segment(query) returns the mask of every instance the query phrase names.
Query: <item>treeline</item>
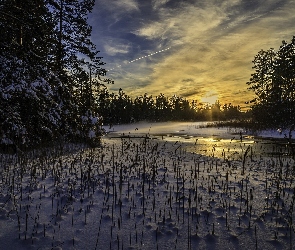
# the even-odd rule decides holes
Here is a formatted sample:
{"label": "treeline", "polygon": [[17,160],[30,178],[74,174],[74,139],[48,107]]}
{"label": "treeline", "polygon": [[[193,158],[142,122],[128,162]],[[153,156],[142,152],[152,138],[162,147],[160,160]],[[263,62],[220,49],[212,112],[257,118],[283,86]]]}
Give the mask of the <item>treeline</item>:
{"label": "treeline", "polygon": [[241,111],[240,106],[235,106],[230,103],[222,105],[218,101],[213,105],[199,103],[195,101],[190,102],[186,99],[175,95],[171,97],[166,97],[163,93],[153,98],[151,95],[146,94],[137,97],[133,99],[129,96],[121,89],[116,93],[110,93],[106,87],[100,91],[97,101],[97,113],[101,114],[104,119],[104,123],[111,124],[127,123],[145,120],[152,121],[214,121],[238,119],[244,119],[249,118],[249,113],[245,113]]}

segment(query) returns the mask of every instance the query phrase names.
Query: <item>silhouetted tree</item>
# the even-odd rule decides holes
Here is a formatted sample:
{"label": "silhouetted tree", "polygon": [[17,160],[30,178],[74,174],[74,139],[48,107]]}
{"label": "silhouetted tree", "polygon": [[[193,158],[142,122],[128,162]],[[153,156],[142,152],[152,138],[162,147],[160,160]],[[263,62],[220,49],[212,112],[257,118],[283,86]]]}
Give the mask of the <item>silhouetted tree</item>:
{"label": "silhouetted tree", "polygon": [[278,51],[271,49],[267,51],[261,50],[255,57],[253,62],[255,71],[247,84],[250,86],[249,89],[254,91],[256,98],[250,102],[253,102],[252,108],[254,121],[270,126],[287,126],[295,122],[295,98],[294,100],[295,91],[295,36],[289,44],[284,40]]}
{"label": "silhouetted tree", "polygon": [[155,118],[157,121],[161,121],[165,120],[170,119],[171,115],[171,106],[169,105],[169,101],[167,97],[165,97],[165,95],[161,93],[159,96],[156,96],[155,105]]}
{"label": "silhouetted tree", "polygon": [[239,118],[241,113],[241,109],[239,105],[237,106],[235,106],[230,103],[229,104],[225,104],[223,107],[223,114],[225,119],[223,120],[228,120],[237,119]]}
{"label": "silhouetted tree", "polygon": [[212,120],[217,121],[222,120],[223,118],[221,112],[221,105],[219,101],[220,100],[216,100],[216,102],[212,105],[211,109],[212,115]]}

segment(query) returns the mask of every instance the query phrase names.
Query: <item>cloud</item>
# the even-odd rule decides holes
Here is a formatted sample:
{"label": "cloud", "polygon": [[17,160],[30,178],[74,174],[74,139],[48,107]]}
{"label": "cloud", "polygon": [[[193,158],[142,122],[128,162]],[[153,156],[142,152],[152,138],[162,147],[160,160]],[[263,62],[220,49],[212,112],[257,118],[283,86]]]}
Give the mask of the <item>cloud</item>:
{"label": "cloud", "polygon": [[[180,10],[163,10],[161,14],[161,22],[152,23],[138,30],[138,35],[146,36],[150,39],[162,39],[165,35],[171,39],[171,44],[177,39],[181,45],[168,57],[159,62],[154,68],[151,83],[147,88],[150,90],[157,90],[163,92],[168,89],[172,92],[179,93],[179,86],[185,84],[178,79],[180,75],[186,76],[195,81],[195,88],[204,89],[214,88],[221,98],[228,98],[226,93],[238,88],[247,88],[246,83],[250,77],[252,71],[252,67],[251,63],[255,55],[262,47],[266,40],[270,43],[270,39],[275,42],[276,38],[269,39],[277,31],[276,26],[283,26],[279,23],[273,25],[277,18],[286,20],[286,18],[277,13],[279,7],[272,11],[266,10],[263,14],[261,9],[257,10],[257,19],[252,13],[246,12],[238,12],[237,4],[241,1],[231,1],[232,4],[220,5],[210,5],[199,8],[198,6],[186,5]],[[239,96],[231,98],[241,100],[248,97],[243,94]],[[264,18],[260,18],[262,14]]]}
{"label": "cloud", "polygon": [[109,10],[115,14],[124,12],[127,13],[125,12],[131,13],[129,12],[139,11],[139,9],[138,2],[135,0],[114,0],[110,1],[106,0],[98,0],[97,3],[99,6]]}
{"label": "cloud", "polygon": [[138,11],[139,9],[138,4],[136,0],[117,0],[116,2],[115,0],[115,4],[116,4],[118,8],[123,9],[124,9],[130,12],[134,11]]}
{"label": "cloud", "polygon": [[[114,43],[107,43],[105,49],[109,56],[114,56],[111,60],[122,66],[111,74],[115,81],[115,85],[123,86],[128,94],[135,96],[146,92],[155,95],[163,92],[167,97],[175,94],[194,99],[200,99],[210,91],[217,93],[218,97],[222,103],[242,103],[251,99],[253,94],[247,90],[247,82],[253,73],[252,62],[255,55],[262,49],[266,50],[272,47],[278,48],[284,39],[291,39],[294,34],[295,15],[294,17],[295,2],[284,0],[255,0],[202,1],[150,0],[150,5],[146,2],[140,5],[133,1],[129,1],[128,13],[132,13],[132,19],[125,18],[125,24],[120,21],[116,24],[117,29],[113,31]],[[144,56],[165,48],[171,48],[163,53],[158,53],[146,58]],[[114,9],[120,13],[117,0]],[[142,58],[132,63],[124,63],[137,58]],[[123,37],[122,33],[127,31],[129,35]]]}
{"label": "cloud", "polygon": [[170,1],[168,0],[152,0],[152,3],[153,9],[156,9],[163,6],[164,5]]}
{"label": "cloud", "polygon": [[[99,26],[102,32],[108,32],[114,28],[113,25],[117,28],[116,24],[122,25],[125,21],[125,17],[129,17],[135,13],[140,13],[139,5],[137,0],[95,0],[95,6],[93,12],[90,16],[90,21],[94,28],[97,26]],[[96,32],[94,29],[94,33]],[[121,31],[117,31],[118,33]]]}
{"label": "cloud", "polygon": [[189,41],[190,43],[196,36],[198,40],[197,34],[211,29],[217,26],[226,16],[219,13],[218,8],[212,8],[206,7],[206,9],[202,9],[198,7],[186,4],[182,4],[184,5],[179,8],[174,9],[164,8],[158,11],[159,20],[149,22],[149,23],[144,25],[134,32],[136,35],[145,37],[150,40],[155,39],[161,39],[159,40],[169,39],[171,45],[182,44]]}
{"label": "cloud", "polygon": [[112,56],[113,56],[119,53],[122,54],[127,54],[129,51],[129,47],[130,46],[126,45],[119,44],[115,46],[108,45],[110,44],[105,44],[104,47],[106,53]]}
{"label": "cloud", "polygon": [[186,78],[188,79],[183,79],[182,82],[185,83],[194,83],[194,79],[190,78]]}

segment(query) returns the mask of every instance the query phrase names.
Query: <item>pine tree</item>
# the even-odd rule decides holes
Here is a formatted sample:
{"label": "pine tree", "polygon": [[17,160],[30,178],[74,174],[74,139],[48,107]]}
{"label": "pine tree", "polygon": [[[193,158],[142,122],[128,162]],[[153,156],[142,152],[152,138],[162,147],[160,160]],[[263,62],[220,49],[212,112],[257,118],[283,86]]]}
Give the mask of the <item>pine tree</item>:
{"label": "pine tree", "polygon": [[57,104],[53,100],[55,93],[55,89],[58,85],[58,81],[54,81],[54,75],[49,72],[46,66],[50,41],[49,39],[51,31],[46,20],[48,13],[43,1],[18,1],[2,1],[0,6],[1,20],[1,32],[0,43],[1,47],[0,58],[0,67],[1,71],[0,80],[2,114],[0,119],[2,130],[1,138],[6,142],[17,144],[31,143],[40,141],[40,134],[49,133],[52,138],[53,128],[58,126],[58,119],[60,111]]}
{"label": "pine tree", "polygon": [[[51,11],[52,19],[54,23],[55,37],[55,44],[54,57],[52,62],[53,68],[63,83],[74,95],[78,110],[78,116],[85,118],[88,114],[90,120],[97,115],[95,113],[97,103],[96,102],[100,88],[104,86],[104,82],[110,83],[109,79],[102,80],[100,76],[105,76],[106,72],[102,67],[105,64],[101,61],[101,57],[97,56],[99,52],[91,41],[90,37],[92,28],[87,22],[88,15],[91,11],[95,2],[94,0],[47,0],[47,4]],[[85,131],[85,124],[80,124],[81,133],[88,133],[87,128]],[[78,119],[78,127],[81,120]],[[94,125],[93,128],[98,126]]]}
{"label": "pine tree", "polygon": [[247,84],[250,86],[249,89],[254,91],[256,98],[251,102],[253,103],[252,108],[254,119],[259,122],[268,126],[287,126],[295,122],[295,110],[294,106],[295,102],[295,72],[294,68],[295,64],[295,38],[294,36],[290,44],[284,41],[278,50],[270,49],[266,51],[261,50],[255,57],[253,62],[255,71]]}
{"label": "pine tree", "polygon": [[[0,124],[1,130],[0,143],[8,143],[20,145],[36,144],[54,140],[65,135],[69,137],[76,136],[83,137],[92,135],[94,130],[97,136],[101,131],[97,127],[101,120],[94,114],[94,99],[93,84],[99,87],[100,83],[99,77],[106,72],[100,68],[103,64],[97,54],[95,47],[90,40],[91,28],[87,23],[87,15],[93,6],[94,1],[44,0],[1,0],[0,5],[0,26],[1,30],[0,45],[0,103],[1,107],[0,114]],[[82,93],[76,94],[77,88],[87,92],[82,98]],[[82,99],[90,95],[88,102]],[[89,122],[85,126],[85,116]],[[86,109],[80,110],[85,105]]]}
{"label": "pine tree", "polygon": [[97,71],[91,73],[96,73],[99,75],[103,75],[107,72],[99,66],[103,65],[99,57],[97,57],[98,52],[90,39],[92,28],[87,22],[88,15],[91,11],[95,2],[94,0],[47,0],[47,5],[51,12],[51,19],[54,24],[55,43],[54,46],[54,57],[52,63],[53,67],[60,77],[61,78],[70,73],[74,75],[79,74],[83,71],[88,70],[90,66]]}

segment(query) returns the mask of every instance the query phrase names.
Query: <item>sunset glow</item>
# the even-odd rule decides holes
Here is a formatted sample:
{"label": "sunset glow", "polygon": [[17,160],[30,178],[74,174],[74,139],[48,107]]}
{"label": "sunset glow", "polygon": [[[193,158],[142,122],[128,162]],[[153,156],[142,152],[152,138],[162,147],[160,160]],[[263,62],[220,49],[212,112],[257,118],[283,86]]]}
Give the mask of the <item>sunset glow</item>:
{"label": "sunset glow", "polygon": [[[153,1],[119,0],[114,1],[98,0],[93,13],[90,17],[90,21],[93,27],[93,40],[97,45],[106,63],[105,68],[109,71],[107,75],[116,82],[111,88],[115,91],[120,88],[133,97],[146,93],[155,96],[163,92],[166,96],[179,95],[188,99],[196,99],[200,101],[212,103],[217,97],[221,103],[230,103],[244,107],[246,102],[253,98],[253,93],[248,90],[246,83],[253,73],[252,64],[254,57],[261,49],[278,48],[283,40],[290,40],[294,34],[295,11],[295,1],[273,0],[261,1],[236,0],[224,1],[181,1],[171,0]],[[219,94],[214,97],[207,94],[215,89]]]}
{"label": "sunset glow", "polygon": [[217,93],[213,91],[211,91],[207,92],[204,96],[201,97],[200,101],[205,104],[209,104],[211,105],[215,103],[218,99],[218,97]]}

